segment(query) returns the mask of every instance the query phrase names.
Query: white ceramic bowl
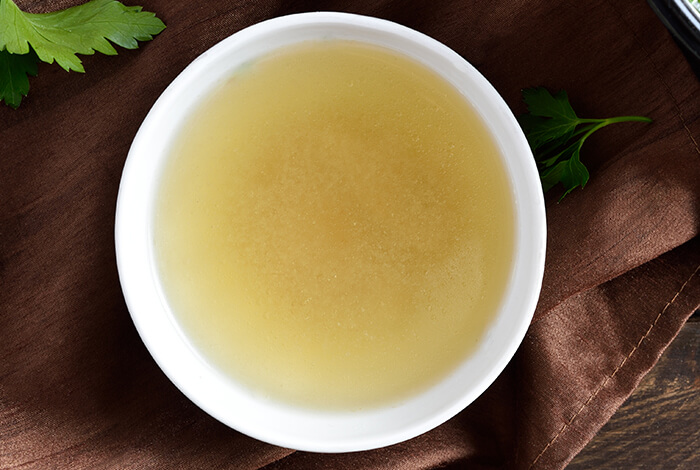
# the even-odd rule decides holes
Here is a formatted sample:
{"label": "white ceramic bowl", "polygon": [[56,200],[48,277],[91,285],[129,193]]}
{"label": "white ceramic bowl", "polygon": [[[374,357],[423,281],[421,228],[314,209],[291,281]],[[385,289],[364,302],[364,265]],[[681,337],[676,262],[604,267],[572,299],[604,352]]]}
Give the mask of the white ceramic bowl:
{"label": "white ceramic bowl", "polygon": [[[207,413],[236,430],[269,443],[296,449],[323,452],[359,451],[390,445],[419,435],[441,424],[469,405],[495,380],[515,353],[529,325],[538,299],[544,266],[546,227],[543,197],[535,164],[525,137],[505,102],[481,74],[456,53],[437,41],[413,30],[388,21],[349,14],[318,12],[276,18],[247,28],[220,42],[192,62],[171,84],[153,106],[133,141],[124,169],[118,196],[115,233],[118,269],[124,295],[133,320],[146,346],[160,367],[180,390]],[[346,39],[379,45],[419,61],[445,78],[474,106],[493,135],[502,153],[509,177],[516,214],[516,253],[508,288],[500,311],[475,352],[444,380],[417,396],[390,406],[355,412],[312,411],[261,398],[208,364],[192,345],[175,320],[162,290],[155,266],[152,231],[154,205],[160,173],[178,129],[207,94],[244,64],[278,48],[303,40]]]}

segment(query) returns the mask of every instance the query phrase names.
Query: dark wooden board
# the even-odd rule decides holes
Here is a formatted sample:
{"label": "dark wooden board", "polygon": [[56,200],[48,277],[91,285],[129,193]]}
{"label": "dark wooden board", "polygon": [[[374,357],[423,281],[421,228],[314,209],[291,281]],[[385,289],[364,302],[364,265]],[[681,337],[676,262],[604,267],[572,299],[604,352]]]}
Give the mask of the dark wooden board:
{"label": "dark wooden board", "polygon": [[642,469],[647,470],[700,469],[700,316],[697,311],[664,353],[657,364],[646,376],[632,395],[597,435],[569,465],[566,470]]}

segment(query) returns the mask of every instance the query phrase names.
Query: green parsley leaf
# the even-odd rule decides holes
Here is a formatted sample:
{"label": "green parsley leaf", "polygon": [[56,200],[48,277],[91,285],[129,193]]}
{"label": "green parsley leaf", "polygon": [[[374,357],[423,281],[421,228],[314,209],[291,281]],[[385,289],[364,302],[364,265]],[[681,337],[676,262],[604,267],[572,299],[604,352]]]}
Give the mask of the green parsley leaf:
{"label": "green parsley leaf", "polygon": [[583,119],[578,117],[571,106],[566,91],[561,91],[553,95],[543,87],[523,89],[523,99],[529,111],[517,118],[526,136],[534,155],[538,168],[544,192],[562,182],[565,191],[560,200],[575,188],[585,186],[589,178],[589,172],[580,160],[580,152],[584,142],[592,133],[610,124],[629,121],[651,122],[651,119],[640,116],[626,116],[604,119]]}
{"label": "green parsley leaf", "polygon": [[28,75],[36,76],[37,72],[37,63],[39,59],[36,55],[33,50],[26,54],[21,55],[11,54],[5,50],[0,51],[0,100],[4,100],[6,104],[15,109],[21,104],[22,96],[26,96],[29,90],[29,84]]}
{"label": "green parsley leaf", "polygon": [[[60,11],[40,14],[26,13],[20,10],[12,0],[0,0],[0,51],[5,56],[35,54],[41,61],[49,63],[55,62],[67,71],[85,72],[82,63],[77,54],[92,55],[95,51],[110,55],[117,55],[116,51],[110,42],[128,49],[138,48],[138,41],[150,40],[166,27],[153,13],[142,11],[141,6],[126,6],[115,0],[95,0]],[[27,65],[30,61],[29,57],[21,60],[14,57],[5,60],[4,67],[5,75],[0,75],[0,90],[14,89],[21,74],[24,73],[24,81],[28,72]],[[16,91],[0,93],[0,98],[14,107],[19,104]],[[20,96],[28,91],[28,82],[20,81]]]}

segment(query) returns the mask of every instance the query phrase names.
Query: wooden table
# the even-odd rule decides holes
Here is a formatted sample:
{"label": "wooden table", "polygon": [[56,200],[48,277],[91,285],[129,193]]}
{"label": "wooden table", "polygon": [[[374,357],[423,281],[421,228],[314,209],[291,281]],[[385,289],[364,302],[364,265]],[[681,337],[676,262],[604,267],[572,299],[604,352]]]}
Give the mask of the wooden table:
{"label": "wooden table", "polygon": [[632,395],[580,454],[570,463],[566,470],[604,470],[608,469],[623,470],[642,469],[647,470],[700,469],[700,310],[686,324],[652,370],[646,376]]}

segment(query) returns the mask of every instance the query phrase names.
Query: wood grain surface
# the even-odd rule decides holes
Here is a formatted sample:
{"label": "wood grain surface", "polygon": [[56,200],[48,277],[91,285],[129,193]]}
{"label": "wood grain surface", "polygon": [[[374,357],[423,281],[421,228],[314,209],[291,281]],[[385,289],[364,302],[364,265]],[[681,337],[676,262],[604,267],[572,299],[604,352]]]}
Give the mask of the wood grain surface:
{"label": "wood grain surface", "polygon": [[642,381],[633,394],[581,453],[574,458],[566,470],[642,469],[649,470],[700,469],[700,315],[697,311],[664,353],[657,364]]}

